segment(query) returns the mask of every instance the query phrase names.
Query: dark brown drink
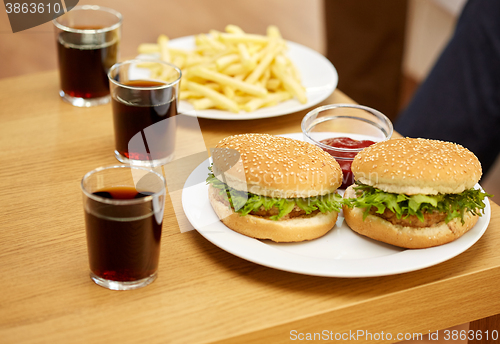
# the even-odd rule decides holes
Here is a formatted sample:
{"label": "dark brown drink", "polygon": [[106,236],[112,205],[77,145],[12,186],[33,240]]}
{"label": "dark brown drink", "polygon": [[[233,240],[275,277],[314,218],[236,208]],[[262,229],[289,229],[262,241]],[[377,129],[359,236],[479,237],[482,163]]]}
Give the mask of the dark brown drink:
{"label": "dark brown drink", "polygon": [[[112,103],[114,120],[115,146],[117,152],[128,159],[141,160],[153,160],[166,158],[173,154],[175,142],[175,117],[177,113],[175,89],[170,88],[145,92],[147,88],[161,87],[166,85],[158,81],[134,80],[121,83],[126,87],[117,88],[112,98]],[[159,104],[157,105],[139,105],[141,104]]]}
{"label": "dark brown drink", "polygon": [[[72,32],[60,32],[58,38],[58,43],[57,43],[61,90],[67,95],[77,98],[83,98],[87,99],[104,97],[110,94],[107,74],[112,65],[116,63],[118,52],[118,39],[109,42],[102,36],[106,33],[89,35],[83,34],[76,34]],[[102,27],[74,27],[81,30],[92,29],[96,30]]]}
{"label": "dark brown drink", "polygon": [[[157,271],[159,256],[162,226],[161,219],[159,224],[153,210],[152,201],[127,205],[107,204],[88,198],[85,208],[86,228],[90,267],[91,271],[96,275],[104,279],[123,282],[140,280],[149,277]],[[145,197],[153,193],[138,193],[134,187],[113,187],[94,192],[93,195],[115,200],[131,200]]]}

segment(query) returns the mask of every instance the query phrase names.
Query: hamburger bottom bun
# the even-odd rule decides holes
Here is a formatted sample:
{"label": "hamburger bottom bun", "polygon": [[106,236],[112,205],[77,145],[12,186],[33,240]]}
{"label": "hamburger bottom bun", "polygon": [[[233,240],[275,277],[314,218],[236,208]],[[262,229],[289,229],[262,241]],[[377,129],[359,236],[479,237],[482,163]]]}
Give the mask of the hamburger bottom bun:
{"label": "hamburger bottom bun", "polygon": [[[344,205],[343,210],[346,223],[352,230],[362,235],[366,236],[375,240],[401,247],[415,249],[427,248],[444,244],[451,242],[459,238],[474,226],[480,217],[469,212],[464,215],[464,225],[458,217],[447,223],[440,222],[433,226],[429,227],[414,227],[395,225],[388,221],[375,215],[368,215],[363,221],[363,215],[364,209],[356,208],[350,208]],[[344,197],[354,198],[356,193],[352,185],[345,192]]]}
{"label": "hamburger bottom bun", "polygon": [[216,199],[218,190],[209,185],[209,200],[214,210],[221,221],[229,228],[241,234],[258,239],[269,239],[276,242],[297,242],[319,238],[331,230],[334,226],[339,213],[333,211],[327,214],[319,213],[317,215],[305,217],[298,217],[286,220],[272,220],[250,214],[243,216],[233,211],[233,209]]}

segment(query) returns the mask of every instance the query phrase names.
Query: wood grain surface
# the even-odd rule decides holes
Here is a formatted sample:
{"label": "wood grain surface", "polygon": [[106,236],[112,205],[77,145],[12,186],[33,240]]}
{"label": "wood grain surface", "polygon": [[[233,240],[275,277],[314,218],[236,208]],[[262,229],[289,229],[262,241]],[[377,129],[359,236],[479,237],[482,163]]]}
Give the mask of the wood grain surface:
{"label": "wood grain surface", "polygon": [[470,336],[468,342],[470,344],[491,344],[500,342],[500,314],[482,319],[477,320],[470,323],[469,330],[469,334]]}
{"label": "wood grain surface", "polygon": [[[289,343],[293,329],[299,333],[330,331],[338,333],[361,330],[373,333],[426,333],[500,313],[500,207],[491,201],[492,217],[488,230],[473,247],[453,259],[432,267],[406,274],[373,278],[328,278],[300,275],[267,268],[236,257],[211,244],[195,231],[180,233],[170,200],[167,200],[158,279],[147,288],[126,292],[110,291],[94,284],[89,278],[80,180],[85,173],[99,166],[115,164],[111,109],[110,104],[93,108],[75,108],[59,99],[57,72],[52,71],[0,80],[0,177],[2,181],[0,247],[0,343],[7,343],[254,343]],[[208,149],[226,135],[248,132],[279,133],[300,132],[300,122],[306,111],[265,120],[233,121],[199,120],[205,144]],[[348,102],[352,101],[338,90],[323,103]]]}

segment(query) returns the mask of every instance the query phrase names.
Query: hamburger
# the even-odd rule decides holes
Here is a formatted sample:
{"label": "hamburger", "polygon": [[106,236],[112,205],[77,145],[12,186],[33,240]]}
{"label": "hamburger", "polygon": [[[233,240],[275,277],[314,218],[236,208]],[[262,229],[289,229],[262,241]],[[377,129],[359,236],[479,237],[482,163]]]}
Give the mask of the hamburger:
{"label": "hamburger", "polygon": [[345,190],[343,211],[346,222],[351,229],[358,233],[373,239],[404,248],[426,248],[444,244],[456,240],[475,225],[485,206],[485,197],[492,196],[475,187],[482,174],[480,162],[474,154],[462,146],[453,143],[427,139],[401,138],[376,143],[357,154],[352,164],[352,170],[356,183]]}
{"label": "hamburger", "polygon": [[229,228],[247,236],[259,239],[268,239],[278,242],[296,242],[315,239],[324,235],[334,227],[342,205],[342,198],[336,191],[342,182],[342,172],[339,165],[334,158],[315,145],[293,139],[263,134],[245,134],[228,137],[219,142],[212,152],[213,163],[207,181],[209,185],[209,200],[219,219]]}

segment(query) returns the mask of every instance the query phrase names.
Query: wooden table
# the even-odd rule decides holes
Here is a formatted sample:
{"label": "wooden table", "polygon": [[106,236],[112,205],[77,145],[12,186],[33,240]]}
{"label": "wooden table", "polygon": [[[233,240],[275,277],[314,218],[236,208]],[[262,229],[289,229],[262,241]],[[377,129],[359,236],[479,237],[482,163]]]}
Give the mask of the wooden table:
{"label": "wooden table", "polygon": [[[372,333],[424,333],[494,315],[500,311],[500,207],[491,201],[492,217],[488,230],[472,248],[447,262],[415,272],[386,277],[353,279],[312,277],[270,269],[238,258],[214,246],[195,231],[180,232],[169,200],[166,209],[158,280],[146,288],[127,292],[110,291],[94,284],[89,278],[80,179],[88,171],[98,166],[114,164],[111,107],[107,105],[94,108],[75,108],[59,99],[56,71],[0,80],[1,213],[0,250],[0,343],[207,343],[274,343],[289,342],[294,333],[347,333],[360,330]],[[247,132],[278,133],[299,132],[303,112],[265,120],[233,121],[200,120],[206,146],[211,147],[224,136]],[[338,90],[325,103],[352,101]]]}

